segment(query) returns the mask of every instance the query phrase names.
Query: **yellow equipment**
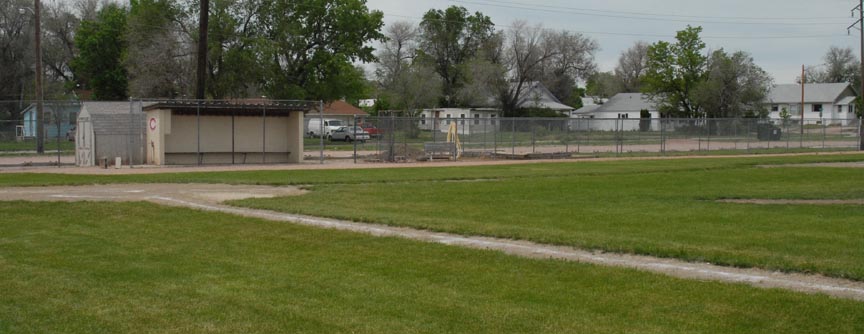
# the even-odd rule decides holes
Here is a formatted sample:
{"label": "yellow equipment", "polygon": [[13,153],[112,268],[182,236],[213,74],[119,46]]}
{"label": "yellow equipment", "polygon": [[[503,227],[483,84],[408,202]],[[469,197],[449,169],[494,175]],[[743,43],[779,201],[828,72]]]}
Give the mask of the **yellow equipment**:
{"label": "yellow equipment", "polygon": [[461,142],[458,135],[458,129],[457,124],[455,121],[451,123],[447,133],[447,143],[455,143],[456,149],[456,159],[461,158],[462,146]]}

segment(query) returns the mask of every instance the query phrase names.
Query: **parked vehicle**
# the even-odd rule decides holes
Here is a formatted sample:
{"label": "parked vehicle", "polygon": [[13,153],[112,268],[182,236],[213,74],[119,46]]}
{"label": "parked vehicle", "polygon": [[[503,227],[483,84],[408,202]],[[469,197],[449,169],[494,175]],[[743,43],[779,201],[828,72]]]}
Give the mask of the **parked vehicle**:
{"label": "parked vehicle", "polygon": [[[327,136],[334,131],[346,125],[344,121],[336,119],[332,119],[310,118],[307,124],[307,135],[314,137],[321,136]],[[322,120],[323,122],[323,134],[321,133],[322,127]]]}
{"label": "parked vehicle", "polygon": [[361,128],[369,134],[370,138],[380,138],[383,133],[383,131],[375,126],[375,125],[367,123],[365,123],[360,125]]}
{"label": "parked vehicle", "polygon": [[356,140],[362,142],[370,139],[370,135],[360,127],[349,127],[341,127],[332,132],[329,136],[328,139],[332,141],[343,141],[350,142]]}
{"label": "parked vehicle", "polygon": [[782,129],[772,124],[763,123],[757,126],[757,138],[761,141],[769,141],[773,140],[776,141],[781,139],[782,133]]}

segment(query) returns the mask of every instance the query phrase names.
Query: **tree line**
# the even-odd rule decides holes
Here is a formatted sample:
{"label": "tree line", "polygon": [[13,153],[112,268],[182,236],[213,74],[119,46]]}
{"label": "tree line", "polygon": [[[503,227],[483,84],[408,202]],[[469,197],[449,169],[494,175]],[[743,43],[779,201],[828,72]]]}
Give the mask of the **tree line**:
{"label": "tree line", "polygon": [[[376,109],[396,109],[411,112],[433,107],[497,107],[507,116],[544,116],[543,111],[520,108],[532,87],[539,82],[563,103],[579,108],[582,96],[610,97],[619,92],[644,92],[665,115],[681,117],[729,117],[764,116],[763,103],[773,81],[746,52],[706,51],[697,26],[679,31],[674,42],[637,43],[622,53],[613,72],[598,72],[595,57],[600,42],[582,34],[519,22],[499,27],[487,15],[457,6],[426,11],[419,23],[397,22],[384,26],[382,12],[368,9],[365,0],[211,0],[209,16],[206,95],[210,100],[266,96],[273,99],[348,100],[377,97]],[[199,9],[197,0],[131,0],[127,6],[103,0],[58,1],[44,5],[42,26],[46,99],[66,99],[83,92],[98,100],[124,100],[130,98],[188,98],[193,96]],[[0,0],[0,100],[24,100],[33,96],[33,16],[20,14],[21,8],[32,8],[30,0]],[[861,82],[859,68],[850,49],[830,48],[823,65],[808,67],[807,82]],[[18,119],[15,108],[0,109],[0,117]],[[375,71],[368,76],[362,64],[370,64]]]}

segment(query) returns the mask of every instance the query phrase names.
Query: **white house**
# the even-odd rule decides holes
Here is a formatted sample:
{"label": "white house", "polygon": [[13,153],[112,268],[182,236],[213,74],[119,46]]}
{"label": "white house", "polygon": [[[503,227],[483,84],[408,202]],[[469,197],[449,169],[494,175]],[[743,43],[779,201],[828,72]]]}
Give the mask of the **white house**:
{"label": "white house", "polygon": [[419,116],[420,117],[419,124],[420,129],[434,131],[447,132],[453,122],[457,125],[457,131],[461,134],[466,134],[490,132],[494,132],[500,125],[498,120],[501,110],[490,108],[439,108],[437,109],[427,109],[422,111]]}
{"label": "white house", "polygon": [[[571,116],[572,118],[585,119],[589,119],[589,121],[581,122],[578,127],[583,130],[608,131],[618,130],[629,131],[636,131],[640,129],[639,122],[642,110],[648,110],[653,120],[659,118],[659,113],[654,105],[645,94],[637,93],[619,93],[611,98],[603,104],[593,105],[588,105],[575,111]],[[659,130],[659,123],[651,123],[651,130]]]}
{"label": "white house", "polygon": [[[823,119],[830,125],[846,125],[856,119],[854,103],[857,94],[849,83],[818,83],[818,84],[804,84],[804,112],[803,116],[805,120],[809,119],[818,120]],[[781,119],[781,113],[785,108],[793,120],[801,120],[801,111],[802,93],[800,84],[784,84],[774,86],[769,94],[767,103],[771,119]]]}
{"label": "white house", "polygon": [[[425,109],[420,114],[419,127],[425,130],[447,132],[451,124],[455,122],[459,133],[464,134],[495,132],[500,126],[500,118],[502,114],[499,101],[495,97],[491,96],[478,106],[459,108],[445,108]],[[551,110],[563,115],[570,115],[576,109],[564,104],[559,100],[540,82],[527,82],[522,89],[518,103],[516,108],[523,109],[534,108]]]}

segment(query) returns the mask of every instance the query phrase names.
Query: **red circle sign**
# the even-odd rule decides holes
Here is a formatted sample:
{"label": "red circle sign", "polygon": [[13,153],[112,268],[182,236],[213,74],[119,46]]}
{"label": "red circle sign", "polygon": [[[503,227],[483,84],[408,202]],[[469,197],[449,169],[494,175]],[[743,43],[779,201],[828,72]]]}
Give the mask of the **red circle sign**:
{"label": "red circle sign", "polygon": [[149,124],[150,130],[155,130],[157,125],[157,120],[155,118],[151,118],[149,121]]}

